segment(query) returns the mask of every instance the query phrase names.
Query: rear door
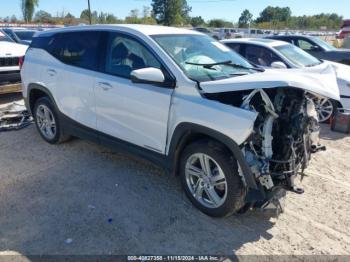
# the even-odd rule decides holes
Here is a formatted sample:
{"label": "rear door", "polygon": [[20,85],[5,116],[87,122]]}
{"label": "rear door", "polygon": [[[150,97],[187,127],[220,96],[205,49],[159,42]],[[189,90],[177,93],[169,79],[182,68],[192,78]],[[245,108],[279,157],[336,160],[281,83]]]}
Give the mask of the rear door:
{"label": "rear door", "polygon": [[101,65],[101,72],[97,78],[96,83],[94,87],[96,99],[97,127],[99,131],[111,136],[154,151],[164,153],[165,151],[169,110],[173,88],[167,88],[149,84],[133,83],[130,78],[131,71],[142,68],[153,67],[161,69],[168,80],[170,77],[161,62],[149,47],[138,39],[119,33],[112,32],[106,35],[105,44],[105,53],[103,61]]}
{"label": "rear door", "polygon": [[95,81],[98,62],[97,57],[99,44],[101,33],[96,31],[76,31],[74,32],[60,33],[53,38],[48,48],[53,56],[60,61],[53,66],[49,64],[44,73],[49,78],[55,79],[56,84],[55,91],[55,97],[60,110],[63,114],[85,126],[92,128],[96,128],[96,117],[94,95],[93,89]]}

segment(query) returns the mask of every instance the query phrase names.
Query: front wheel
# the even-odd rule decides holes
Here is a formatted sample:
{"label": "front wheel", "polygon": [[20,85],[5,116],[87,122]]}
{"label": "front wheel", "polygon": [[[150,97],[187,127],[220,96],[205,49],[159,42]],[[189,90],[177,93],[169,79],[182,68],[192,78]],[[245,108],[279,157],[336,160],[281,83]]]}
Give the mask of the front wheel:
{"label": "front wheel", "polygon": [[230,215],[239,211],[244,204],[244,200],[246,191],[241,178],[238,173],[237,161],[233,157],[222,145],[215,142],[207,141],[200,141],[189,145],[184,151],[181,158],[180,169],[181,182],[186,194],[192,203],[205,214],[215,217],[221,217]]}
{"label": "front wheel", "polygon": [[318,118],[320,123],[328,123],[333,115],[335,114],[337,107],[337,103],[331,99],[325,98],[312,97],[312,99],[315,105],[316,110],[318,114]]}

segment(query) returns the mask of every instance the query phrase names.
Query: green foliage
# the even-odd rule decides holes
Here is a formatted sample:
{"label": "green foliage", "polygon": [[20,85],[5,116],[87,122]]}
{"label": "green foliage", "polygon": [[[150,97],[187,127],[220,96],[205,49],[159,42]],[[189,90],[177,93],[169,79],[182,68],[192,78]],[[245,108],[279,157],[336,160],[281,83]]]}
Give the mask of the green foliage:
{"label": "green foliage", "polygon": [[273,20],[265,22],[256,23],[256,27],[263,29],[282,29],[289,28],[287,29],[310,30],[319,30],[324,27],[328,30],[337,30],[340,28],[343,18],[344,17],[338,15],[334,13],[332,14],[321,14],[310,16],[292,16],[286,21],[281,21]]}
{"label": "green foliage", "polygon": [[35,22],[40,23],[53,23],[54,21],[51,14],[43,10],[39,10],[41,11],[36,12],[34,19]]}
{"label": "green foliage", "polygon": [[130,11],[130,15],[129,16],[125,18],[125,23],[130,24],[157,24],[156,20],[152,17],[151,16],[150,8],[148,7],[144,7],[143,12],[143,17],[140,17],[139,14],[140,13],[138,9],[134,9]]}
{"label": "green foliage", "polygon": [[190,19],[190,23],[193,27],[197,27],[202,26],[206,24],[205,20],[200,16],[196,16],[198,17],[193,17]]}
{"label": "green foliage", "polygon": [[240,28],[242,28],[249,27],[247,26],[251,23],[253,16],[250,12],[249,10],[245,9],[242,13],[239,19],[239,20],[238,24]]}
{"label": "green foliage", "polygon": [[28,23],[31,22],[34,14],[35,9],[38,5],[39,0],[21,0],[21,8],[24,20],[24,21]]}
{"label": "green foliage", "polygon": [[152,0],[152,5],[153,15],[157,22],[161,24],[169,26],[172,25],[182,25],[186,24],[190,21],[189,14],[191,10],[191,7],[189,7],[186,0]]}
{"label": "green foliage", "polygon": [[233,27],[233,23],[228,21],[226,21],[222,19],[213,19],[208,22],[209,27],[219,28],[224,27]]}
{"label": "green foliage", "polygon": [[263,10],[260,14],[260,16],[256,19],[256,23],[266,22],[275,21],[279,21],[279,22],[283,21],[287,21],[291,16],[291,11],[289,7],[285,7],[281,8],[282,7],[275,7],[269,6]]}

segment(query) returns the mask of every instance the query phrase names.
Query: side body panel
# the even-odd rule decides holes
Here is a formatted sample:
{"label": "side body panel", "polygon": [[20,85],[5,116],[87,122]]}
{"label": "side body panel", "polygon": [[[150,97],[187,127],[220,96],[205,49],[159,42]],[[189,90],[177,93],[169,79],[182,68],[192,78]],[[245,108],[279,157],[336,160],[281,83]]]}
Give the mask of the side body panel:
{"label": "side body panel", "polygon": [[[239,145],[246,140],[253,130],[253,126],[257,115],[256,113],[220,103],[216,101],[205,99],[199,95],[194,95],[183,93],[178,88],[174,95],[171,108],[168,131],[169,135],[169,142],[171,139],[177,126],[183,123],[191,123],[217,131],[230,138]],[[170,150],[168,145],[167,152]]]}

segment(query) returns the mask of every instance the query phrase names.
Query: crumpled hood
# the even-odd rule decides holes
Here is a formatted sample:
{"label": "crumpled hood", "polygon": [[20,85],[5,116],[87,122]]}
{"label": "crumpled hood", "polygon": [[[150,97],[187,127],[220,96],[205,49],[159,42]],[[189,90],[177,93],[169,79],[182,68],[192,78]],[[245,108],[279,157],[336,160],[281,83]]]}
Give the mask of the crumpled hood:
{"label": "crumpled hood", "polygon": [[9,57],[20,56],[24,56],[28,47],[28,46],[20,44],[3,41],[0,41],[0,57]]}
{"label": "crumpled hood", "polygon": [[245,90],[262,89],[277,88],[292,87],[304,90],[314,94],[337,100],[340,100],[339,89],[337,84],[336,75],[332,66],[327,66],[320,72],[315,73],[309,72],[304,73],[302,72],[291,72],[287,70],[273,69],[267,69],[265,72],[246,75],[220,80],[204,82],[199,84],[204,93],[215,93],[235,91]]}
{"label": "crumpled hood", "polygon": [[350,66],[348,65],[343,64],[330,61],[324,61],[323,65],[324,64],[329,65],[333,66],[333,67],[335,70],[337,77],[338,78],[345,80],[349,82],[350,82]]}

